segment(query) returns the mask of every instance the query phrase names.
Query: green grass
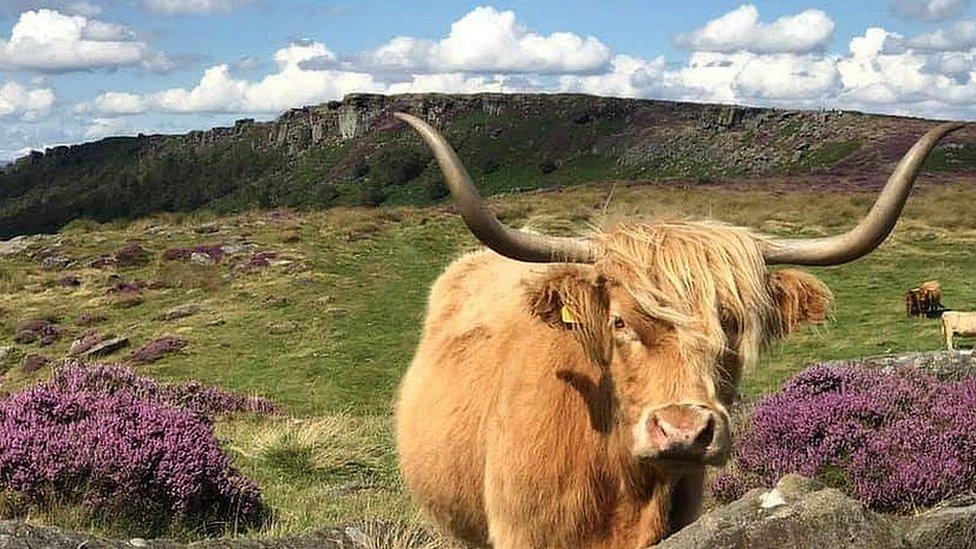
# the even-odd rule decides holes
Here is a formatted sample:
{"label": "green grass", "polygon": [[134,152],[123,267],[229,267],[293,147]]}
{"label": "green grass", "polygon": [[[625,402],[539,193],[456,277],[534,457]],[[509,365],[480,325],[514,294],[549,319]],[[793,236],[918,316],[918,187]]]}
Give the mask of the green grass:
{"label": "green grass", "polygon": [[804,162],[810,167],[814,168],[828,166],[832,165],[846,158],[861,148],[862,144],[861,140],[855,139],[853,140],[828,142],[823,144],[812,153]]}
{"label": "green grass", "polygon": [[[389,415],[395,389],[417,343],[429,285],[453,257],[476,244],[458,218],[443,206],[368,209],[345,208],[275,217],[259,212],[223,217],[202,213],[164,215],[128,223],[75,223],[59,235],[42,238],[38,247],[57,248],[78,261],[71,271],[85,280],[81,288],[61,288],[52,283],[65,273],[45,271],[28,255],[0,256],[0,346],[10,345],[16,322],[47,315],[59,316],[72,333],[48,348],[19,345],[13,358],[0,365],[0,391],[12,391],[50,374],[49,368],[29,375],[20,370],[18,358],[31,351],[55,358],[65,355],[73,337],[86,330],[72,323],[81,312],[101,313],[109,319],[97,330],[128,335],[136,346],[167,333],[189,340],[186,350],[140,370],[162,379],[197,379],[231,389],[270,397],[285,406],[289,417],[270,419],[239,418],[219,423],[218,432],[240,468],[259,482],[274,511],[274,520],[251,537],[302,533],[330,524],[369,519],[425,523],[403,490],[396,469]],[[938,322],[904,318],[902,293],[922,280],[941,279],[948,307],[976,310],[976,253],[976,219],[971,208],[976,192],[969,182],[917,190],[893,236],[877,253],[849,265],[812,270],[834,290],[837,308],[830,324],[806,330],[775,346],[743,381],[742,391],[750,398],[771,391],[808,362],[893,352],[940,349]],[[624,217],[711,217],[781,235],[824,235],[848,228],[873,200],[870,194],[825,195],[769,190],[758,184],[735,190],[677,182],[644,186],[619,183],[614,186],[590,184],[556,191],[499,196],[493,202],[504,221],[564,234]],[[208,270],[157,261],[137,269],[103,272],[84,267],[94,258],[137,240],[158,258],[167,247],[226,242],[237,238],[253,241],[257,249],[278,251],[281,261],[264,271],[241,274],[224,264]],[[113,273],[125,279],[168,280],[176,287],[146,291],[144,303],[125,309],[104,293]],[[168,309],[188,303],[200,305],[201,313],[175,321],[153,320]],[[601,165],[601,158],[580,157],[571,169],[584,181],[588,165]],[[210,222],[221,226],[218,234],[198,234],[194,229]],[[296,330],[274,335],[269,326],[291,322]],[[71,523],[68,512],[50,520]]]}

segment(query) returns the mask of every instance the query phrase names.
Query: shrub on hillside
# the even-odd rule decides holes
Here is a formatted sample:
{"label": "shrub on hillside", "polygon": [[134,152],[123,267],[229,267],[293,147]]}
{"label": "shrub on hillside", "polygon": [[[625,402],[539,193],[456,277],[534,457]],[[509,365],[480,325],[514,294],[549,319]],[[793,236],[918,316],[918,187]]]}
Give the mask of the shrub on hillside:
{"label": "shrub on hillside", "polygon": [[181,350],[186,347],[187,343],[185,340],[170,336],[165,336],[149,342],[133,352],[130,356],[131,360],[137,363],[149,363],[157,361],[167,355]]}
{"label": "shrub on hillside", "polygon": [[150,259],[150,254],[138,244],[134,243],[130,243],[118,250],[115,254],[115,260],[117,265],[121,267],[134,267],[143,266],[149,263]]}
{"label": "shrub on hillside", "polygon": [[905,512],[939,503],[944,499],[976,488],[976,377],[944,382],[934,376],[911,368],[890,372],[853,366],[833,367],[819,365],[802,372],[787,383],[781,392],[765,398],[755,406],[749,428],[737,445],[732,466],[717,477],[712,489],[720,499],[734,499],[752,487],[771,486],[787,472],[817,477],[854,495],[877,510]]}
{"label": "shrub on hillside", "polygon": [[50,345],[59,339],[64,333],[64,329],[57,324],[55,318],[38,318],[17,324],[14,329],[15,334],[13,339],[15,343],[24,344],[38,342],[42,346]]}
{"label": "shrub on hillside", "polygon": [[183,247],[167,249],[163,255],[163,259],[169,261],[188,261],[194,253],[210,256],[214,263],[220,263],[225,254],[222,246],[218,244],[211,245],[202,245],[191,247]]}
{"label": "shrub on hillside", "polygon": [[[33,386],[0,401],[0,492],[13,492],[30,505],[79,505],[91,512],[133,525],[140,532],[156,536],[172,524],[207,531],[219,531],[227,522],[244,526],[260,521],[264,509],[257,486],[234,469],[215,437],[209,417],[223,412],[228,403],[190,398],[184,402],[179,395],[200,394],[198,389],[189,392],[176,386],[165,386],[121,368],[108,366],[87,368],[73,364],[56,372],[51,381]],[[214,395],[225,393],[213,388]]]}

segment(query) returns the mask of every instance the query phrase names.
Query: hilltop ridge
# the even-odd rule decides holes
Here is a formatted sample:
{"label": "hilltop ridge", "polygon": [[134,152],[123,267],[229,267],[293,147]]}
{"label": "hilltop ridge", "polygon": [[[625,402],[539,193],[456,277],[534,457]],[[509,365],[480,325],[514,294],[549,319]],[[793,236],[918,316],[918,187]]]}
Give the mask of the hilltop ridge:
{"label": "hilltop ridge", "polygon": [[[447,195],[438,171],[420,140],[390,115],[401,110],[420,115],[444,131],[485,193],[509,191],[604,180],[685,178],[697,181],[817,173],[867,182],[865,175],[885,172],[932,121],[840,111],[801,111],[566,94],[483,94],[467,95],[423,94],[394,95],[350,94],[342,100],[290,110],[267,123],[243,118],[231,126],[174,135],[145,135],[108,138],[94,142],[35,151],[0,170],[0,237],[56,230],[77,217],[105,220],[137,217],[160,211],[184,211],[205,208],[223,211],[282,206],[321,208],[336,205],[433,202]],[[932,155],[927,169],[968,173],[976,170],[976,128],[953,135]]]}

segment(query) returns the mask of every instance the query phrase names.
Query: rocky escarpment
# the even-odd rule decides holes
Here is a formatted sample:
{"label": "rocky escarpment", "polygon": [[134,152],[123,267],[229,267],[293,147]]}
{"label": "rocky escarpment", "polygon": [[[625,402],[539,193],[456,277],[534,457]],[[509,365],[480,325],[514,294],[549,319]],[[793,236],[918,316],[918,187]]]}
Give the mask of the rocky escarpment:
{"label": "rocky escarpment", "polygon": [[[33,152],[0,171],[0,237],[54,230],[77,216],[105,220],[162,211],[287,206],[326,207],[339,204],[421,203],[441,199],[446,192],[429,154],[416,137],[391,116],[396,110],[415,113],[442,129],[464,158],[476,182],[488,192],[533,188],[612,179],[656,179],[674,177],[703,181],[726,178],[818,174],[846,180],[853,188],[872,185],[932,122],[922,120],[833,111],[796,111],[561,94],[485,94],[467,95],[411,94],[391,96],[352,94],[342,100],[291,110],[272,121],[239,120],[232,126],[178,135],[139,135]],[[931,170],[971,173],[976,170],[976,129],[956,134],[937,151],[927,167]]]}

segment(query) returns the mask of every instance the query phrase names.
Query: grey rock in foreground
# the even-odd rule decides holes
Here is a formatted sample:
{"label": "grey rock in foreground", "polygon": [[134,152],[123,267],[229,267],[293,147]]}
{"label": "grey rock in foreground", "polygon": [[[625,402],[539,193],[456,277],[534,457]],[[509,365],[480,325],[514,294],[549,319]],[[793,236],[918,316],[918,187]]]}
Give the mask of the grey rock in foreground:
{"label": "grey rock in foreground", "polygon": [[880,369],[884,371],[891,371],[898,368],[911,367],[917,368],[935,375],[941,379],[952,380],[976,374],[976,356],[970,348],[962,350],[908,353],[878,356],[825,362],[820,364],[832,367],[854,366]]}
{"label": "grey rock in foreground", "polygon": [[715,509],[656,546],[665,549],[740,549],[762,547],[793,548],[917,548],[976,549],[976,498],[964,498],[918,515],[909,517],[886,515],[873,512],[836,489],[824,487],[817,482],[797,475],[787,475],[771,490],[754,489],[738,501]]}
{"label": "grey rock in foreground", "polygon": [[903,531],[891,520],[868,510],[836,489],[824,488],[814,481],[795,475],[787,475],[771,490],[752,490],[739,500],[704,515],[695,522],[663,541],[656,547],[691,549],[695,548],[730,549],[759,547],[810,548],[846,547],[851,548],[911,548]]}
{"label": "grey rock in foreground", "polygon": [[967,549],[976,547],[976,497],[971,496],[964,498],[958,498],[947,503],[940,507],[924,513],[913,520],[908,532],[908,538],[914,547],[937,547],[941,549]]}

